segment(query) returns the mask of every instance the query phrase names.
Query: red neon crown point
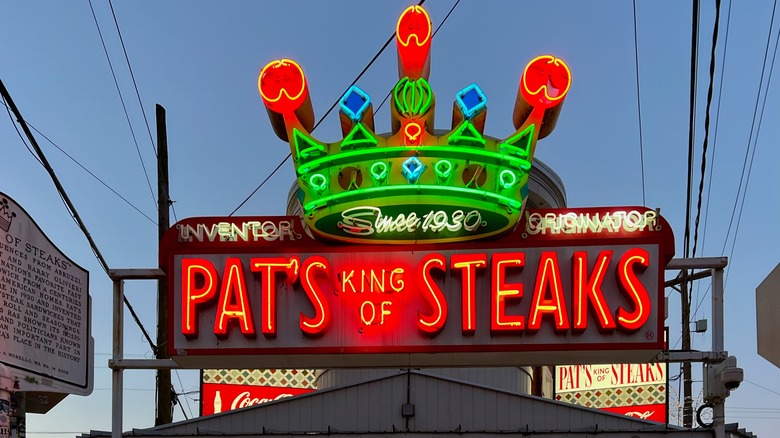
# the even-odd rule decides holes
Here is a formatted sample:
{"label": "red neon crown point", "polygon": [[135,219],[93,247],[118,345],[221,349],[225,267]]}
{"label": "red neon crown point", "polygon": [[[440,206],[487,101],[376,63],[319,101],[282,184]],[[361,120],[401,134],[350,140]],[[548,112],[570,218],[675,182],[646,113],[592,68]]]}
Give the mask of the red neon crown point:
{"label": "red neon crown point", "polygon": [[525,100],[535,107],[550,108],[555,106],[562,102],[568,92],[571,85],[571,73],[565,62],[550,55],[542,55],[531,60],[524,70],[521,80],[520,89]]}
{"label": "red neon crown point", "polygon": [[432,27],[429,15],[424,8],[417,6],[411,6],[402,13],[397,22],[396,33],[397,48],[401,65],[404,75],[414,79],[421,77],[425,69],[425,66],[430,53],[430,49],[432,33]]}
{"label": "red neon crown point", "polygon": [[282,114],[294,112],[301,106],[308,96],[307,82],[302,69],[297,62],[287,59],[273,60],[262,69],[258,78],[258,89],[265,104],[271,111]]}

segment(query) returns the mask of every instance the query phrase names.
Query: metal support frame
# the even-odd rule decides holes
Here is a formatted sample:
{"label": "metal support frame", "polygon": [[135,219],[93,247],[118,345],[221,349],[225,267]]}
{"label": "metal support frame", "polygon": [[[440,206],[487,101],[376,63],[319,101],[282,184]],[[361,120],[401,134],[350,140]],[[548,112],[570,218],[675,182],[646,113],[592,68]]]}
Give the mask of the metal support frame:
{"label": "metal support frame", "polygon": [[[123,306],[124,298],[124,280],[158,280],[166,278],[164,272],[159,269],[109,269],[109,276],[113,282],[113,325],[112,358],[108,361],[112,372],[112,438],[122,438],[123,410],[123,370],[130,368],[139,368],[143,369],[156,368],[164,364],[157,362],[166,362],[155,360],[134,360],[130,361],[123,358],[123,342],[124,310]],[[170,365],[166,368],[177,368]],[[150,362],[149,366],[143,366]]]}
{"label": "metal support frame", "polygon": [[[692,361],[716,364],[723,362],[728,356],[724,343],[724,296],[723,271],[729,262],[726,257],[705,257],[701,258],[674,258],[668,264],[665,270],[692,270],[697,269],[706,271],[691,274],[686,277],[669,281],[664,285],[673,287],[682,282],[712,276],[712,293],[711,297],[712,315],[712,352],[668,351],[659,355],[659,360],[667,360],[671,362],[679,362]],[[725,423],[725,400],[719,400],[713,403],[713,421],[712,426],[716,438],[726,438]],[[704,379],[708,378],[705,372]]]}
{"label": "metal support frame", "polygon": [[[166,278],[164,272],[159,269],[111,269],[109,275],[113,282],[113,340],[112,357],[109,361],[109,367],[112,371],[112,438],[122,438],[123,400],[123,370],[128,369],[179,369],[179,365],[169,359],[123,359],[123,318],[124,280],[158,280]],[[712,352],[691,351],[665,351],[657,356],[656,361],[684,362],[720,363],[729,356],[724,349],[724,297],[723,270],[727,265],[727,257],[710,257],[708,258],[675,258],[668,263],[666,270],[698,269],[707,272],[691,274],[684,279],[670,281],[664,286],[672,286],[684,281],[712,276]],[[719,401],[713,405],[713,428],[716,438],[725,438],[725,408],[724,401]]]}

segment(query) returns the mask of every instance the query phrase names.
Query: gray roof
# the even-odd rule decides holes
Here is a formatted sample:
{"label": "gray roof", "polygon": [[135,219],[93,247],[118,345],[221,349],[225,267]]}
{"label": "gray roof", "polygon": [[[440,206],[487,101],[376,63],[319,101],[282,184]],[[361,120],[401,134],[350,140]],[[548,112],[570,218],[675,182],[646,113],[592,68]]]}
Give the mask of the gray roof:
{"label": "gray roof", "polygon": [[[543,436],[547,438],[570,437],[636,437],[639,431],[642,437],[712,437],[711,431],[687,430],[533,396],[504,391],[426,372],[401,370],[398,374],[381,377],[227,412],[147,429],[136,429],[124,435],[141,437],[178,436],[255,436],[264,435],[301,436],[308,435],[351,436],[397,434],[423,437],[477,435],[482,436],[517,433],[524,437]],[[103,432],[94,431],[81,437],[105,436]]]}

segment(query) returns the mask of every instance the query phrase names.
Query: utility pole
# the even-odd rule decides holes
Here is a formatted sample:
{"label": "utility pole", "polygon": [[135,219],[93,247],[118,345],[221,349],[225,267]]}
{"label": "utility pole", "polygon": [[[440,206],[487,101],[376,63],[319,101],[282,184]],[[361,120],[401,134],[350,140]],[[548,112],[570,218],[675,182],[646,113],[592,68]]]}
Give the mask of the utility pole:
{"label": "utility pole", "polygon": [[[169,191],[167,134],[165,110],[161,105],[157,104],[156,109],[157,140],[158,200],[158,240],[161,241],[164,234],[170,226],[169,211],[170,206]],[[157,409],[155,421],[155,425],[172,424],[173,404],[173,389],[171,381],[171,370],[157,370]],[[168,296],[167,279],[159,279],[158,283],[157,330],[157,359],[169,359],[167,349],[168,338],[167,334],[168,316]]]}
{"label": "utility pole", "polygon": [[[682,326],[682,351],[691,351],[690,326],[690,302],[688,293],[689,287],[688,270],[682,270],[682,277],[681,290],[682,312],[681,318]],[[691,429],[693,421],[692,396],[692,371],[691,362],[684,362],[683,365],[683,426]]]}

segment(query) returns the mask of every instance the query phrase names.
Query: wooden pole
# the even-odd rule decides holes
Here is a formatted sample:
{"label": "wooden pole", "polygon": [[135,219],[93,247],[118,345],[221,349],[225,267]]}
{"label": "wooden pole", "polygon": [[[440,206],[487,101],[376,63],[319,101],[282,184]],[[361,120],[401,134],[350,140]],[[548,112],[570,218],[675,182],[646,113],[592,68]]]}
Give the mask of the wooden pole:
{"label": "wooden pole", "polygon": [[[156,104],[158,184],[158,239],[162,240],[164,234],[170,226],[169,211],[170,207],[169,190],[167,134],[165,110],[161,105]],[[155,421],[155,425],[171,424],[173,415],[173,389],[171,381],[171,370],[157,370],[157,409]],[[165,359],[169,357],[167,350],[168,342],[167,330],[168,320],[168,296],[167,279],[162,279],[158,281],[157,334],[157,359]]]}

